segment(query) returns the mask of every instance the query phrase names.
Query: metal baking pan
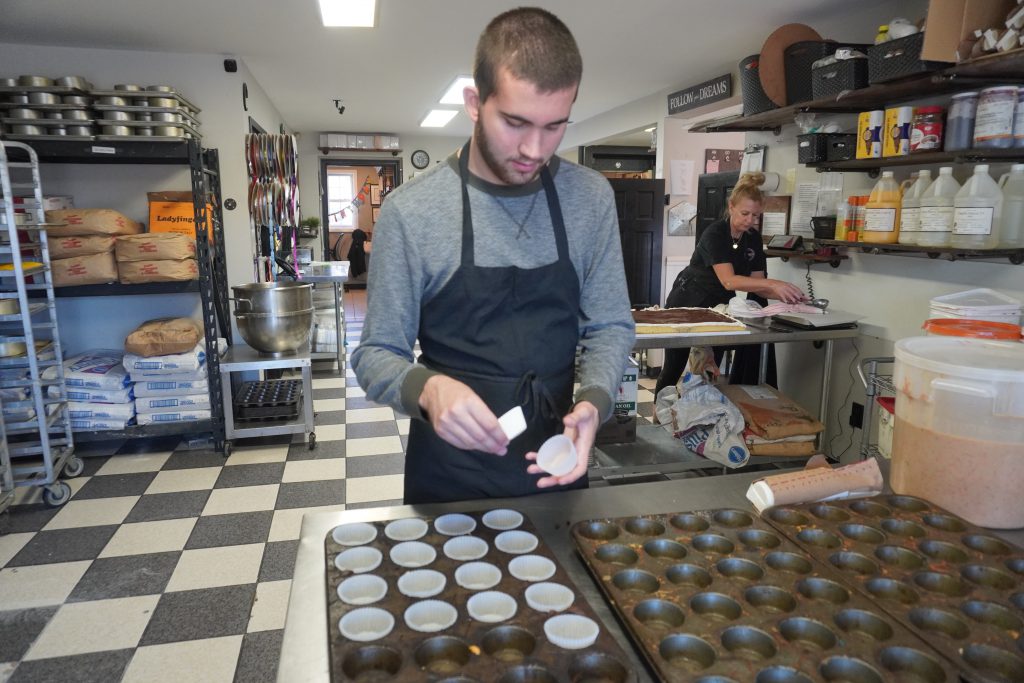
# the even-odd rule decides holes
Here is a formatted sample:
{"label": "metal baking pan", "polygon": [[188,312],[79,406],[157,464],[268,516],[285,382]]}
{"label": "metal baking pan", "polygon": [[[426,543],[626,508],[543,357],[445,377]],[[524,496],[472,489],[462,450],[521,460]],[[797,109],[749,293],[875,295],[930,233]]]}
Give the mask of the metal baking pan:
{"label": "metal baking pan", "polygon": [[742,510],[714,510],[684,513],[583,521],[572,526],[572,535],[582,559],[657,678],[670,682],[809,683],[912,681],[919,683],[959,683],[957,669],[865,596],[842,584],[833,570],[802,553],[798,546],[765,522]]}
{"label": "metal baking pan", "polygon": [[68,86],[59,86],[55,85],[49,86],[0,86],[0,94],[17,94],[40,93],[50,93],[63,95],[66,94],[74,94],[87,95],[88,91]]}
{"label": "metal baking pan", "polygon": [[787,506],[766,510],[764,519],[794,540],[804,551],[839,571],[844,580],[931,644],[962,670],[967,680],[988,683],[1020,683],[1024,675],[1024,551],[949,512],[922,499],[900,495],[885,495],[867,499]]}
{"label": "metal baking pan", "polygon": [[[157,107],[126,105],[125,106],[109,105],[101,105],[95,104],[90,107],[97,111],[122,111],[132,113],[171,113],[178,114],[189,118],[198,123],[199,120],[195,115],[189,114],[187,109],[183,107]],[[10,106],[19,106],[13,104]]]}
{"label": "metal baking pan", "polygon": [[185,106],[199,114],[201,110],[179,93],[173,90],[169,91],[151,91],[147,90],[141,91],[109,90],[90,90],[89,94],[99,97],[103,96],[122,97],[129,99],[138,99],[144,97],[148,98],[163,97],[176,99]]}
{"label": "metal baking pan", "polygon": [[3,138],[15,141],[27,141],[25,142],[44,140],[75,142],[93,141],[98,138],[94,136],[50,135],[34,135],[12,134],[4,134]]}
{"label": "metal baking pan", "polygon": [[94,108],[93,105],[79,104],[23,104],[8,102],[0,102],[0,109],[27,108],[35,110],[46,111],[80,110]]}
{"label": "metal baking pan", "polygon": [[[564,569],[525,516],[514,531],[526,531],[537,537],[540,543],[529,554],[545,557],[554,573],[542,580],[567,586],[574,594],[574,601],[562,613],[588,617],[601,627],[594,644],[578,650],[561,649],[545,637],[544,622],[554,614],[537,612],[525,602],[524,592],[532,584],[514,577],[508,564],[520,555],[507,554],[496,547],[495,538],[503,531],[490,528],[483,523],[483,512],[470,512],[476,527],[469,534],[487,543],[486,554],[461,562],[447,557],[442,546],[453,537],[437,532],[434,518],[421,518],[427,524],[426,535],[416,539],[434,549],[437,558],[422,568],[442,573],[447,583],[440,593],[425,600],[441,600],[455,607],[458,616],[450,627],[433,633],[420,633],[405,625],[404,610],[423,600],[404,596],[398,589],[398,579],[406,570],[390,561],[390,551],[398,542],[386,537],[387,522],[372,522],[376,537],[362,546],[382,553],[382,564],[359,576],[375,574],[386,582],[387,593],[376,602],[362,606],[386,609],[395,619],[390,634],[372,642],[354,642],[340,635],[339,620],[360,606],[351,606],[339,599],[338,584],[356,574],[336,568],[335,558],[350,547],[339,544],[331,532],[325,537],[328,614],[327,622],[331,676],[332,681],[473,681],[486,682],[607,681],[611,683],[634,683],[638,678],[613,636],[601,623]],[[486,623],[469,617],[467,600],[485,590],[500,591],[516,599],[516,613],[505,621]],[[476,591],[459,586],[453,574],[467,562],[488,562],[502,572],[497,585]]]}
{"label": "metal baking pan", "polygon": [[104,142],[119,142],[136,140],[148,142],[183,142],[193,138],[185,136],[181,137],[169,136],[153,136],[131,135],[122,136],[106,135],[101,134],[93,137],[94,140]]}
{"label": "metal baking pan", "polygon": [[92,119],[49,119],[45,118],[35,119],[20,119],[5,117],[0,119],[4,123],[8,125],[34,125],[48,127],[87,126],[97,122]]}

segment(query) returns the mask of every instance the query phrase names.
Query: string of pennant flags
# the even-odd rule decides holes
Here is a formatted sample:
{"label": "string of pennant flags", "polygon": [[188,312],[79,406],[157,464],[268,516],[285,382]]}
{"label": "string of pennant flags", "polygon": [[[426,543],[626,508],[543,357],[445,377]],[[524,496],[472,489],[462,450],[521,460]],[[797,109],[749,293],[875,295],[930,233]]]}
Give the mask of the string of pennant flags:
{"label": "string of pennant flags", "polygon": [[[336,216],[341,220],[345,218],[350,211],[354,212],[364,205],[370,193],[371,182],[371,178],[368,174],[356,195],[348,205],[327,215],[329,220]],[[382,177],[383,173],[383,169],[378,168],[377,175]]]}

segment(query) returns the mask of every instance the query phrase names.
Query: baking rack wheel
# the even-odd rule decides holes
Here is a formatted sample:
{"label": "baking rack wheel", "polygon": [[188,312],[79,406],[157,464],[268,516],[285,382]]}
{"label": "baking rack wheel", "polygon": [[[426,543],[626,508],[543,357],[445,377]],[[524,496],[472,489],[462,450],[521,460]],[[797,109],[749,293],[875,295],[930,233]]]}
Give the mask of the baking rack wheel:
{"label": "baking rack wheel", "polygon": [[66,477],[72,478],[81,475],[84,470],[84,462],[81,457],[73,456],[67,460],[61,473]]}
{"label": "baking rack wheel", "polygon": [[223,448],[223,454],[226,459],[231,455],[233,448],[233,443],[230,441],[225,441]]}
{"label": "baking rack wheel", "polygon": [[42,496],[45,504],[50,507],[59,507],[68,501],[71,496],[71,487],[65,482],[59,482],[54,484],[49,485],[44,488]]}
{"label": "baking rack wheel", "polygon": [[316,437],[315,432],[309,432],[307,440],[309,450],[313,450],[316,445]]}

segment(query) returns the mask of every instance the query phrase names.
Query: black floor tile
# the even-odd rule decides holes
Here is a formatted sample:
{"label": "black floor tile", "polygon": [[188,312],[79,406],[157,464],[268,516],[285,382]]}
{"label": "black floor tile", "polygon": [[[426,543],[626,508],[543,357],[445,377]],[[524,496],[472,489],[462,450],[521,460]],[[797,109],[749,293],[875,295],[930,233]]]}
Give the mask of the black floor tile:
{"label": "black floor tile", "polygon": [[399,434],[397,422],[393,419],[382,421],[358,423],[346,425],[345,435],[346,440],[351,439],[391,436]]}
{"label": "black floor tile", "polygon": [[346,461],[346,478],[353,478],[383,475],[391,475],[404,473],[405,454],[388,454],[384,455],[351,458]]}
{"label": "black floor tile", "polygon": [[51,508],[41,503],[36,504],[12,506],[6,513],[0,514],[0,533],[4,534],[13,533],[23,533],[39,531],[48,524],[60,510],[59,508]]}
{"label": "black floor tile", "polygon": [[183,441],[182,436],[170,436],[127,440],[124,444],[117,452],[122,455],[127,454],[156,453],[154,452],[172,452],[176,450]]}
{"label": "black floor tile", "polygon": [[48,607],[0,612],[0,662],[8,662],[17,661],[21,659],[48,622],[57,611],[59,607]]}
{"label": "black floor tile", "polygon": [[346,410],[361,409],[372,409],[374,408],[387,407],[382,404],[370,400],[365,397],[355,397],[351,398],[346,398]]}
{"label": "black floor tile", "polygon": [[132,649],[125,649],[21,662],[7,683],[107,683],[120,680],[134,653]]}
{"label": "black floor tile", "polygon": [[362,509],[366,509],[380,507],[389,507],[400,506],[404,504],[404,501],[395,499],[397,500],[387,500],[356,503],[346,504],[346,510]]}
{"label": "black floor tile", "polygon": [[161,470],[175,470],[208,467],[220,467],[224,466],[226,460],[224,456],[211,449],[201,449],[203,450],[189,451],[179,450],[173,453],[164,464]]}
{"label": "black floor tile", "polygon": [[194,517],[200,516],[211,493],[210,489],[193,491],[166,493],[143,495],[125,519],[125,523],[156,521]]}
{"label": "black floor tile", "polygon": [[186,550],[258,543],[264,543],[268,538],[273,517],[273,510],[206,516],[199,517],[185,546]]}
{"label": "black floor tile", "polygon": [[403,451],[408,451],[408,442],[409,438],[408,435],[404,435],[400,436],[400,443],[401,441]]}
{"label": "black floor tile", "polygon": [[281,483],[276,502],[275,509],[285,509],[334,505],[343,504],[345,500],[343,480],[329,480],[325,481],[290,483]]}
{"label": "black floor tile", "polygon": [[283,630],[273,630],[246,634],[243,639],[234,679],[234,683],[250,683],[271,682],[276,679],[278,666],[283,638]]}
{"label": "black floor tile", "polygon": [[82,459],[84,466],[83,472],[78,476],[93,476],[109,460],[109,456],[91,456],[78,452],[78,446],[76,445],[76,454]]}
{"label": "black floor tile", "polygon": [[314,400],[324,400],[335,399],[344,397],[344,388],[324,388],[320,389],[314,389],[313,394]]}
{"label": "black floor tile", "polygon": [[223,488],[275,484],[280,483],[284,470],[284,462],[268,463],[226,466],[222,468],[221,472],[214,486],[215,489]]}
{"label": "black floor tile", "polygon": [[323,425],[340,424],[345,424],[345,410],[333,410],[331,411],[320,411],[316,412],[314,421],[317,426]]}
{"label": "black floor tile", "polygon": [[242,634],[245,632],[255,595],[256,583],[223,587],[166,593],[161,596],[139,645],[141,646]]}
{"label": "black floor tile", "polygon": [[258,582],[263,582],[292,579],[294,574],[294,568],[297,555],[299,540],[271,542],[266,544],[258,577]]}
{"label": "black floor tile", "polygon": [[158,472],[146,472],[142,473],[136,473],[100,476],[92,476],[74,496],[75,500],[83,500],[138,495],[143,495]]}
{"label": "black floor tile", "polygon": [[181,552],[163,552],[158,553],[107,558],[100,558],[94,561],[68,598],[69,602],[89,601],[159,594],[163,592],[176,566]]}
{"label": "black floor tile", "polygon": [[119,525],[105,525],[70,529],[62,529],[38,532],[8,563],[6,567],[14,567],[95,559],[106,545],[117,529]]}
{"label": "black floor tile", "polygon": [[346,453],[346,442],[343,440],[335,440],[333,441],[317,441],[316,445],[314,449],[309,449],[307,444],[303,441],[292,444],[289,448],[287,459],[289,461],[293,461],[336,458],[345,457]]}

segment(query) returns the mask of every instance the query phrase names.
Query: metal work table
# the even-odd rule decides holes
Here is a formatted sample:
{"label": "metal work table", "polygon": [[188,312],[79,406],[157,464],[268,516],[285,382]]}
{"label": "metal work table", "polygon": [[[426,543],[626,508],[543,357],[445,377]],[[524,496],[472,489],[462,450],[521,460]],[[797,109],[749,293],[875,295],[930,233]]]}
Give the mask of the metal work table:
{"label": "metal work table", "polygon": [[[336,330],[336,350],[334,357],[337,363],[337,368],[340,372],[344,367],[344,355],[345,337],[342,318],[342,285],[348,280],[348,276],[334,275],[315,275],[303,274],[298,282],[309,283],[330,283],[333,287]],[[314,352],[309,355],[314,360],[328,359],[332,357],[329,352]]]}

